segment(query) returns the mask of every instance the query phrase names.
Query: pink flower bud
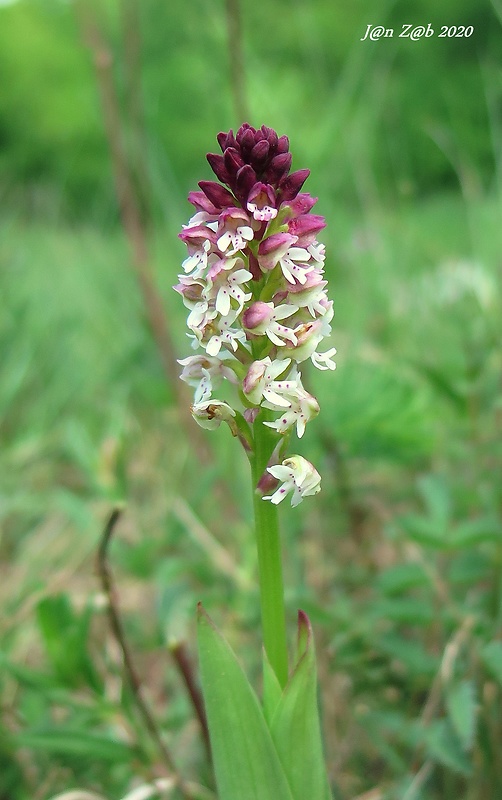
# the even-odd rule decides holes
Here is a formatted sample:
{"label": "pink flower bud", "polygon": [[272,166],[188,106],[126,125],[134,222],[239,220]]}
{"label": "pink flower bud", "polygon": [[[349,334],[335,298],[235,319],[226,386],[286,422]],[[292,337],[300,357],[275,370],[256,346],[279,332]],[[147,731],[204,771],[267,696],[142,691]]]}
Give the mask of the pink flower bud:
{"label": "pink flower bud", "polygon": [[252,363],[243,381],[242,387],[245,395],[251,394],[256,389],[260,382],[264,378],[268,363],[266,360],[259,360]]}
{"label": "pink flower bud", "polygon": [[283,205],[286,209],[286,219],[299,216],[303,214],[308,214],[309,212],[317,202],[318,198],[313,197],[307,193],[299,193],[296,197],[288,201],[283,201]]}
{"label": "pink flower bud", "polygon": [[290,220],[288,224],[288,231],[293,235],[297,236],[299,240],[296,246],[305,247],[312,243],[316,239],[316,234],[326,226],[325,218],[319,215],[303,214]]}
{"label": "pink flower bud", "polygon": [[297,237],[285,232],[283,233],[273,234],[262,241],[259,246],[258,251],[258,260],[262,269],[269,270],[273,269],[281,258],[285,255],[288,250],[297,240]]}
{"label": "pink flower bud", "polygon": [[261,301],[257,301],[244,311],[242,318],[243,327],[251,331],[265,323],[266,324],[272,319],[274,312],[273,306]]}
{"label": "pink flower bud", "polygon": [[197,211],[202,211],[212,216],[218,215],[219,211],[202,191],[191,191],[188,196],[188,201],[195,207]]}
{"label": "pink flower bud", "polygon": [[177,235],[187,246],[198,248],[204,247],[205,242],[215,243],[216,239],[215,233],[209,228],[203,225],[199,225],[185,228]]}

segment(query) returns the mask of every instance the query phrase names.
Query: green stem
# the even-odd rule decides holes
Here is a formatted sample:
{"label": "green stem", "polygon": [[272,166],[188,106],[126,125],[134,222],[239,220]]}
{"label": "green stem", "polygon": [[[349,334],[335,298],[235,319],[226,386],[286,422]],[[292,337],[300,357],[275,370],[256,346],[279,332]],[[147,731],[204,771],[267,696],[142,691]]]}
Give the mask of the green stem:
{"label": "green stem", "polygon": [[263,424],[262,412],[254,424],[254,456],[252,460],[252,477],[253,481],[255,525],[258,558],[262,628],[264,645],[267,656],[281,686],[285,686],[288,676],[288,662],[282,569],[280,540],[277,510],[276,506],[267,501],[263,501],[261,493],[256,490],[259,480],[265,471],[276,441],[275,434]]}

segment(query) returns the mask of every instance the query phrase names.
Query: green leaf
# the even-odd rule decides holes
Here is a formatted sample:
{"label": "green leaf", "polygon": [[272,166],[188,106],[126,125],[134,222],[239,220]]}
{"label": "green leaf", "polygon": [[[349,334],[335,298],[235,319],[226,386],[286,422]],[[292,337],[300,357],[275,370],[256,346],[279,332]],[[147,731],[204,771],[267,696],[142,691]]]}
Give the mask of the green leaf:
{"label": "green leaf", "polygon": [[133,758],[138,756],[137,752],[126,743],[111,739],[105,736],[83,732],[62,727],[37,730],[27,730],[14,737],[14,741],[19,746],[61,755],[72,755],[100,761],[105,761],[113,763],[130,763]]}
{"label": "green leaf", "polygon": [[442,524],[438,523],[435,519],[431,519],[427,517],[410,514],[405,516],[401,517],[400,521],[409,537],[418,543],[424,546],[439,548],[445,547],[447,540],[447,534],[445,529]]}
{"label": "green leaf", "polygon": [[416,562],[410,562],[391,567],[383,571],[378,577],[377,583],[380,589],[384,594],[389,595],[399,594],[411,588],[429,584],[430,580],[422,565]]}
{"label": "green leaf", "polygon": [[486,542],[499,541],[501,537],[501,531],[500,524],[493,520],[485,518],[481,518],[476,520],[468,520],[458,524],[451,533],[449,539],[449,543],[454,547],[465,548]]}
{"label": "green leaf", "polygon": [[207,715],[219,800],[294,800],[259,703],[233,652],[199,604],[198,611],[198,643],[201,679]]}
{"label": "green leaf", "polygon": [[431,725],[426,735],[426,740],[430,757],[447,767],[458,773],[468,776],[472,774],[472,765],[463,750],[451,726],[447,720],[438,720]]}
{"label": "green leaf", "polygon": [[481,658],[486,668],[497,681],[502,686],[502,641],[494,640],[483,647],[481,651]]}
{"label": "green leaf", "polygon": [[430,678],[434,675],[438,668],[439,662],[437,656],[433,655],[426,651],[420,642],[405,638],[397,634],[390,632],[375,638],[374,645],[377,649],[385,653],[393,659],[396,659],[406,670],[410,676],[420,677],[421,679],[427,676]]}
{"label": "green leaf", "polygon": [[434,619],[434,610],[431,603],[428,599],[400,597],[390,599],[388,598],[375,602],[368,617],[377,620],[383,619],[416,625],[429,625]]}
{"label": "green leaf", "polygon": [[465,413],[467,406],[465,394],[450,381],[446,377],[443,371],[427,364],[415,363],[415,367],[430,381],[431,385],[453,403],[459,411]]}
{"label": "green leaf", "polygon": [[475,692],[475,687],[472,681],[461,681],[448,688],[446,696],[446,706],[449,719],[463,749],[468,750],[472,747],[475,731],[477,710],[477,706]]}
{"label": "green leaf", "polygon": [[37,616],[40,631],[42,635],[47,653],[57,677],[65,686],[75,687],[84,682],[97,691],[101,690],[101,680],[97,674],[87,650],[87,643],[92,612],[90,605],[78,616],[72,607],[68,595],[60,594],[42,599],[37,605]]}
{"label": "green leaf", "polygon": [[263,653],[263,705],[265,718],[269,727],[274,713],[280,701],[282,693],[282,689],[280,685],[275,672],[271,666],[264,648]]}
{"label": "green leaf", "polygon": [[16,678],[19,684],[25,688],[35,689],[37,692],[43,693],[58,687],[58,681],[53,675],[49,675],[10,661],[4,652],[0,651],[0,671],[4,670]]}
{"label": "green leaf", "polygon": [[315,654],[312,632],[308,617],[300,610],[299,615],[299,647],[298,662],[285,688],[271,723],[271,733],[295,800],[328,800],[330,796],[324,758],[317,699],[317,682]]}
{"label": "green leaf", "polygon": [[430,516],[436,523],[440,527],[446,527],[449,521],[451,512],[451,499],[449,490],[445,482],[441,476],[430,474],[422,477],[418,480],[418,488]]}

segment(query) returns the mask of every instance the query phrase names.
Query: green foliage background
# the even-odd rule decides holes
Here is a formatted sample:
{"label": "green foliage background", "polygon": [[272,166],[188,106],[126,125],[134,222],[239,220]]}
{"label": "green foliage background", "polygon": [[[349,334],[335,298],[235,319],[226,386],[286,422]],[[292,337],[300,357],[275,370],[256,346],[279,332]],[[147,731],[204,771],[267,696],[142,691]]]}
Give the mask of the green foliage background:
{"label": "green foliage background", "polygon": [[[249,122],[289,134],[295,168],[310,167],[308,187],[326,218],[327,272],[337,312],[333,340],[340,352],[337,373],[307,375],[323,411],[297,448],[323,473],[323,493],[282,515],[291,637],[298,606],[308,611],[316,630],[328,765],[336,800],[370,797],[385,800],[498,800],[502,795],[502,624],[501,239],[502,30],[499,1],[352,2],[278,0],[266,4],[241,0]],[[151,706],[182,770],[209,789],[212,780],[186,695],[167,648],[174,638],[193,642],[195,603],[201,599],[228,635],[252,676],[259,674],[258,609],[247,464],[223,429],[207,438],[214,450],[213,466],[204,469],[176,421],[173,387],[167,384],[145,314],[119,217],[98,89],[74,3],[61,0],[23,0],[0,6],[0,601],[0,799],[49,800],[56,792],[80,786],[117,799],[163,770],[160,758],[139,720],[109,633],[92,561],[110,505],[122,499],[128,504],[112,549],[124,621]],[[98,19],[110,46],[129,161],[133,167],[157,283],[180,358],[188,353],[183,307],[171,290],[184,252],[176,234],[191,212],[185,195],[210,173],[204,154],[216,148],[215,133],[239,125],[232,99],[226,8],[223,0],[138,1],[143,121],[140,136],[131,116],[124,19],[134,0],[100,2]],[[399,39],[403,24],[473,25],[471,38]],[[395,28],[394,38],[360,42],[369,24]]]}

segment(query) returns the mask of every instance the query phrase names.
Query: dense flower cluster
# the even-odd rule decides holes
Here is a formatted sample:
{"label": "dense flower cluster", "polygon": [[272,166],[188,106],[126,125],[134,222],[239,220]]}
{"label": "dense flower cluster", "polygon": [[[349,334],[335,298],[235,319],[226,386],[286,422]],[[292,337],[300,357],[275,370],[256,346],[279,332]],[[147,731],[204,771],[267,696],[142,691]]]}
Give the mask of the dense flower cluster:
{"label": "dense flower cluster", "polygon": [[[181,378],[195,388],[192,415],[202,427],[216,428],[224,421],[252,447],[252,437],[243,433],[262,411],[263,423],[284,436],[294,429],[301,438],[307,422],[319,413],[318,401],[303,388],[299,364],[309,359],[320,370],[335,369],[334,348],[319,353],[318,346],[330,333],[334,306],[327,296],[323,269],[325,252],[316,235],[326,225],[323,217],[310,213],[317,200],[300,190],[309,174],[308,169],[290,173],[291,161],[288,138],[263,125],[258,131],[244,123],[235,136],[232,131],[217,136],[223,154],[207,154],[208,162],[221,183],[201,180],[199,190],[188,195],[196,212],[179,235],[189,250],[176,288],[189,312],[187,322],[196,354],[182,360]],[[305,496],[319,491],[320,477],[312,465],[297,455],[267,469],[276,481],[284,480],[283,487],[265,498],[277,503],[292,490],[294,506]],[[214,399],[214,392],[225,381],[238,387],[243,411],[225,401]]]}

